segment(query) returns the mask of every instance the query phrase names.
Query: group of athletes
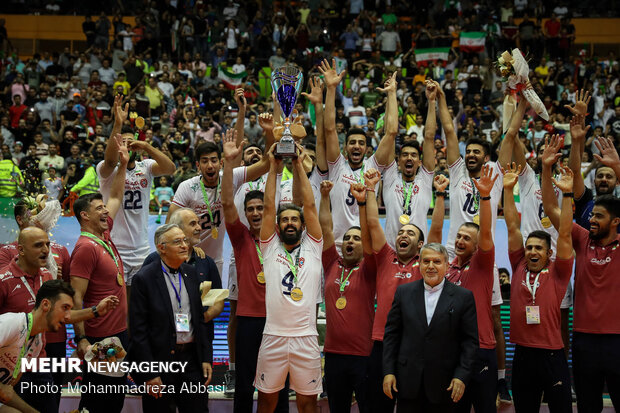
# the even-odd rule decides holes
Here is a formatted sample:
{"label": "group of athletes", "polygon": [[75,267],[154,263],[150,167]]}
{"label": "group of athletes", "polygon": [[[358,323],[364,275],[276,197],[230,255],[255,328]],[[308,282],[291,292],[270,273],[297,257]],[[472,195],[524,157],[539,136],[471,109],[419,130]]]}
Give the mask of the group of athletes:
{"label": "group of athletes", "polygon": [[[231,374],[235,377],[234,412],[252,412],[254,388],[258,390],[258,412],[288,411],[288,388],[295,391],[299,412],[315,412],[317,395],[326,391],[331,412],[349,411],[354,393],[361,412],[393,412],[395,396],[384,384],[383,341],[386,324],[397,286],[421,279],[419,252],[425,243],[441,243],[446,197],[449,193],[450,226],[446,244],[450,256],[447,280],[473,292],[476,306],[479,346],[464,393],[454,398],[457,411],[496,412],[497,382],[505,378],[505,344],[498,309],[502,301],[495,258],[495,226],[501,201],[508,231],[508,251],[512,267],[510,339],[516,346],[511,380],[516,411],[538,411],[543,393],[552,411],[572,411],[571,380],[565,350],[568,346],[568,309],[574,300],[573,377],[580,412],[601,411],[604,382],[615,405],[620,407],[620,324],[618,320],[620,280],[612,274],[619,241],[620,201],[613,196],[616,176],[620,176],[620,158],[608,139],[599,139],[601,167],[597,170],[596,197],[584,186],[579,167],[587,129],[584,123],[589,97],[582,92],[571,109],[572,148],[568,167],[560,163],[562,137],[548,136],[537,148],[537,168],[528,165],[518,134],[528,103],[522,98],[500,146],[497,162],[492,162],[488,141],[474,138],[467,141],[464,159],[459,153],[459,144],[444,93],[437,81],[425,81],[428,108],[423,145],[406,141],[395,154],[398,125],[397,80],[394,74],[379,90],[387,95],[384,134],[374,154],[368,157],[364,130],[349,129],[342,155],[336,132],[336,90],[344,77],[326,60],[319,67],[323,79],[310,79],[311,90],[303,95],[314,105],[316,116],[316,145],[298,146],[298,157],[292,161],[293,179],[282,181],[284,162],[277,157],[274,131],[280,113],[260,115],[259,122],[264,131],[265,149],[245,143],[242,130],[245,107],[241,93],[236,94],[239,109],[237,126],[226,133],[222,150],[213,143],[202,143],[194,149],[199,175],[180,183],[166,220],[180,225],[197,260],[209,260],[213,280],[222,273],[225,232],[234,248],[229,271],[230,322],[228,332]],[[78,352],[82,357],[92,343],[113,335],[128,343],[127,319],[132,280],[150,252],[148,237],[148,201],[154,176],[173,174],[175,167],[171,160],[152,146],[133,139],[133,132],[122,129],[128,113],[115,101],[115,122],[104,160],[96,167],[102,193],[81,197],[74,206],[82,232],[70,258],[65,248],[52,243],[58,277],[72,283],[74,308],[84,309],[81,322],[66,312],[47,327],[52,331],[66,322],[74,322]],[[27,212],[16,207],[16,218],[21,230],[19,242],[2,248],[9,262],[24,261],[22,241],[34,238],[48,246],[46,231],[30,228]],[[37,290],[50,275],[48,260],[43,248],[31,257],[33,273],[21,281]],[[434,175],[437,117],[445,135],[450,176]],[[316,325],[317,305],[323,301],[326,309],[325,364],[323,369]],[[62,357],[63,332],[46,335],[47,356]],[[88,395],[97,403],[105,402],[107,411],[120,411],[122,404],[114,405],[108,396]],[[42,298],[28,308],[10,311],[36,314],[47,301]],[[377,200],[379,188],[385,207],[385,228],[380,224]],[[218,304],[204,318],[210,322],[223,310]],[[16,361],[0,359],[8,371],[14,372]],[[426,221],[434,192],[435,199],[430,228]],[[520,214],[512,193],[518,182]],[[89,380],[107,383],[113,378],[84,377]],[[120,159],[127,150],[133,152],[128,161]],[[574,265],[574,294],[569,286]],[[146,152],[148,159],[137,160],[140,152]]]}

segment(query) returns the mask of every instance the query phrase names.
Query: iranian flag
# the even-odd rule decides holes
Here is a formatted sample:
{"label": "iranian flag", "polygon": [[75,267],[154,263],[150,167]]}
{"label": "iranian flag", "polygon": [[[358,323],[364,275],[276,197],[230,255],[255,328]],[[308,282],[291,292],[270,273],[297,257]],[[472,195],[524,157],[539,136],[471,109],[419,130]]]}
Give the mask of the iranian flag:
{"label": "iranian flag", "polygon": [[447,61],[450,49],[448,46],[444,48],[433,48],[415,49],[415,55],[417,63],[427,63],[433,61]]}
{"label": "iranian flag", "polygon": [[484,50],[485,44],[485,40],[486,34],[483,32],[460,32],[460,50],[466,52],[480,52]]}
{"label": "iranian flag", "polygon": [[239,73],[235,73],[231,71],[227,68],[219,65],[218,70],[218,78],[224,83],[226,87],[230,89],[234,89],[238,87],[243,83],[243,79],[248,76],[246,71]]}

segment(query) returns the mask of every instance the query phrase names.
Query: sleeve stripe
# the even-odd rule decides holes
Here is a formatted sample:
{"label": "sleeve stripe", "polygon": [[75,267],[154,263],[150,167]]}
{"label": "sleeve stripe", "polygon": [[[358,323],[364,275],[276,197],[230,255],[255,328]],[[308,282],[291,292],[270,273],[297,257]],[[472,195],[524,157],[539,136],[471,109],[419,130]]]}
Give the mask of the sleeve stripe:
{"label": "sleeve stripe", "polygon": [[276,235],[276,231],[274,230],[273,234],[266,240],[262,240],[261,238],[260,242],[261,246],[263,244],[267,244],[271,242]]}
{"label": "sleeve stripe", "polygon": [[449,165],[449,168],[452,168],[456,166],[459,162],[459,161],[463,161],[463,159],[460,155],[458,158],[453,164]]}
{"label": "sleeve stripe", "polygon": [[323,241],[323,237],[322,237],[319,239],[314,238],[311,234],[307,233],[307,234],[310,239],[316,243],[321,243]]}
{"label": "sleeve stripe", "polygon": [[172,203],[182,208],[186,207],[186,206],[178,202],[174,199],[173,198]]}
{"label": "sleeve stripe", "polygon": [[333,162],[328,161],[328,165],[333,165],[339,162],[340,158],[343,156],[340,152],[339,155]]}
{"label": "sleeve stripe", "polygon": [[421,166],[422,171],[429,175],[434,175],[434,171],[429,171],[424,167],[426,166],[422,165]]}

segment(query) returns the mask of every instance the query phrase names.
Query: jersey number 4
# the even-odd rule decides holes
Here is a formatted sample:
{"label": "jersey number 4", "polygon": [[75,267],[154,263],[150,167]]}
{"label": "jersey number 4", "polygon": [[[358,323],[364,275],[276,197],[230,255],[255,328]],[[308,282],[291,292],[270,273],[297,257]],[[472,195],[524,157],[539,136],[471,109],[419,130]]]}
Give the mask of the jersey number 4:
{"label": "jersey number 4", "polygon": [[138,210],[143,208],[142,203],[141,195],[141,191],[133,191],[129,190],[124,192],[124,209],[129,210]]}
{"label": "jersey number 4", "polygon": [[290,295],[292,290],[294,287],[294,277],[293,273],[289,271],[283,278],[282,280],[282,284],[285,288],[285,290],[283,290],[283,294],[288,295]]}

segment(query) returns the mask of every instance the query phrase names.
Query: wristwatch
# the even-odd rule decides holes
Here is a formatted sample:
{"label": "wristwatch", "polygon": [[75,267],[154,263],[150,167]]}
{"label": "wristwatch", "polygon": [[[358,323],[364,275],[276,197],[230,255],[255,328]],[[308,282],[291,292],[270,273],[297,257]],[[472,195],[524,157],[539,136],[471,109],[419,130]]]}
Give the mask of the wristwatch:
{"label": "wristwatch", "polygon": [[96,306],[92,306],[91,309],[95,317],[96,318],[100,317],[100,314],[99,314]]}
{"label": "wristwatch", "polygon": [[76,336],[74,339],[76,345],[77,345],[82,341],[80,340],[86,339],[88,338],[84,335],[81,336]]}

